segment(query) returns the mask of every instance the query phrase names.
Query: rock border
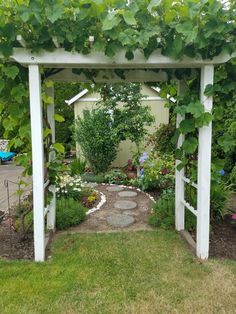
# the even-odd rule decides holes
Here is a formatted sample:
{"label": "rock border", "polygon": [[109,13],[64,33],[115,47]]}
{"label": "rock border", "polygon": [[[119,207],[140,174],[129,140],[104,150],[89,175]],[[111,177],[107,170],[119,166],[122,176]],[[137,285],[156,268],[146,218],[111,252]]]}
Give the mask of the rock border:
{"label": "rock border", "polygon": [[86,215],[89,215],[95,212],[96,211],[100,210],[102,206],[106,203],[106,197],[104,193],[96,190],[97,189],[93,189],[99,194],[100,194],[101,199],[97,206],[95,207],[94,207],[86,212]]}
{"label": "rock border", "polygon": [[[134,190],[135,190],[144,194],[155,204],[156,202],[154,198],[149,194],[143,191],[139,188],[134,187],[132,186],[124,185],[112,184],[102,183],[99,185],[108,186],[115,186],[113,185],[119,186],[123,188]],[[104,193],[97,190],[93,187],[93,188],[96,192],[100,194],[101,198],[101,199],[98,205],[97,206],[92,208],[93,209],[88,210],[86,214],[87,216],[101,209],[101,208],[106,202],[106,197]]]}

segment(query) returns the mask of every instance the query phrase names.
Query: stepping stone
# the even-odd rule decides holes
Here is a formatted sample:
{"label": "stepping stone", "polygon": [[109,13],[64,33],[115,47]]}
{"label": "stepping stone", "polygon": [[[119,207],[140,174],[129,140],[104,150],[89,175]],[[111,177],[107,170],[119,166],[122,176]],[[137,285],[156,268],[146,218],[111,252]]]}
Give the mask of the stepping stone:
{"label": "stepping stone", "polygon": [[137,207],[137,203],[132,201],[126,200],[122,200],[115,202],[114,205],[115,208],[125,210],[133,209]]}
{"label": "stepping stone", "polygon": [[128,226],[134,223],[135,221],[136,220],[132,217],[128,215],[118,214],[114,214],[108,217],[107,218],[107,223],[112,226],[114,227],[118,227],[123,228]]}
{"label": "stepping stone", "polygon": [[108,186],[106,189],[107,191],[112,192],[118,192],[123,190],[125,188],[118,186]]}
{"label": "stepping stone", "polygon": [[120,192],[117,194],[121,197],[136,197],[137,196],[137,192],[131,191],[124,191]]}
{"label": "stepping stone", "polygon": [[124,213],[123,214],[127,215],[136,216],[139,214],[135,211],[127,210],[122,212]]}

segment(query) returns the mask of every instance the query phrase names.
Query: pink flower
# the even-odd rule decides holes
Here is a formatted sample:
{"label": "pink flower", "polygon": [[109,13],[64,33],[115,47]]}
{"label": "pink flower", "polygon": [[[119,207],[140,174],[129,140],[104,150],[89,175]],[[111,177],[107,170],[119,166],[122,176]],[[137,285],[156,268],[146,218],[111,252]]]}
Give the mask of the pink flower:
{"label": "pink flower", "polygon": [[236,220],[236,213],[234,214],[232,214],[231,218],[234,220]]}

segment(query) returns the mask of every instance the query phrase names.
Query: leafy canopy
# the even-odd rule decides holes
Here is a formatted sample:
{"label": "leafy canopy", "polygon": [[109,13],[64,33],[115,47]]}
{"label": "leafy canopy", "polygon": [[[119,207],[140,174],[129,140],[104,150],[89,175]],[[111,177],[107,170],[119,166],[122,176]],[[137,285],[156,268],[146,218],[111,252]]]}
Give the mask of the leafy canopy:
{"label": "leafy canopy", "polygon": [[[147,58],[155,49],[160,49],[162,54],[178,59],[185,55],[191,57],[211,58],[223,51],[230,53],[236,49],[235,34],[235,9],[236,5],[235,1],[229,1],[227,8],[218,0],[207,0],[203,1],[191,0],[134,0],[128,6],[126,0],[83,0],[79,1],[73,0],[33,0],[3,1],[0,5],[0,53],[7,57],[11,55],[13,47],[20,46],[16,39],[16,35],[21,34],[25,40],[28,48],[35,52],[41,49],[51,50],[55,49],[52,38],[56,37],[59,44],[67,50],[77,51],[86,54],[92,49],[104,52],[107,56],[114,56],[118,49],[125,48],[129,59],[133,58],[133,50],[142,49]],[[89,42],[89,36],[94,36],[95,41],[92,47]]]}

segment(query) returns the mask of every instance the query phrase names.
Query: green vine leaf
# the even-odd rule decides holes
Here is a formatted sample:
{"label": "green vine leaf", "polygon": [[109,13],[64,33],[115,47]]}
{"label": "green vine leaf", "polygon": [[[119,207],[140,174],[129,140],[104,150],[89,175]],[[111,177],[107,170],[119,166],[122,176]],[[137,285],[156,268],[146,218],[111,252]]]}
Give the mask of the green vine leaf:
{"label": "green vine leaf", "polygon": [[102,25],[102,29],[103,31],[107,31],[112,29],[120,23],[121,19],[120,17],[116,15],[116,12],[112,12],[114,13],[109,13],[105,19],[103,21]]}
{"label": "green vine leaf", "polygon": [[60,143],[56,143],[52,144],[52,147],[59,153],[64,154],[65,150],[64,146]]}
{"label": "green vine leaf", "polygon": [[218,139],[217,143],[218,141],[218,143],[226,153],[230,151],[236,146],[235,139],[228,133],[227,133],[223,135]]}
{"label": "green vine leaf", "polygon": [[209,125],[209,124],[212,120],[213,118],[212,114],[208,112],[204,112],[202,115],[195,119],[195,125],[197,128],[201,128],[201,127]]}
{"label": "green vine leaf", "polygon": [[125,19],[126,24],[131,25],[135,25],[137,24],[136,20],[134,16],[134,13],[130,11],[124,11],[123,15],[124,21]]}
{"label": "green vine leaf", "polygon": [[50,6],[46,8],[46,15],[48,19],[51,23],[53,23],[58,20],[58,19],[62,17],[64,11],[64,7],[60,4],[56,4],[51,7]]}
{"label": "green vine leaf", "polygon": [[214,94],[214,89],[212,84],[208,84],[205,89],[204,94],[204,95],[209,96],[213,96]]}
{"label": "green vine leaf", "polygon": [[186,119],[182,121],[181,122],[179,126],[179,129],[182,134],[187,134],[193,132],[195,129],[195,123],[194,119]]}
{"label": "green vine leaf", "polygon": [[196,39],[198,32],[198,26],[197,26],[191,21],[187,21],[181,24],[178,24],[176,27],[176,31],[179,33],[184,35],[185,37],[186,43],[190,43],[194,41]]}
{"label": "green vine leaf", "polygon": [[18,67],[13,65],[13,66],[4,67],[3,70],[3,74],[4,72],[7,77],[12,79],[13,81],[19,73],[19,69]]}
{"label": "green vine leaf", "polygon": [[187,153],[192,154],[196,151],[198,145],[198,141],[197,138],[193,137],[188,137],[190,138],[185,139],[185,141],[184,141],[182,146],[183,150]]}
{"label": "green vine leaf", "polygon": [[187,113],[191,113],[192,114],[194,118],[198,118],[201,117],[201,116],[204,111],[204,107],[200,101],[195,101],[197,102],[192,102],[187,105],[186,110]]}
{"label": "green vine leaf", "polygon": [[55,121],[60,122],[64,122],[65,120],[63,116],[62,118],[62,116],[58,114],[54,114],[53,117],[55,120]]}

